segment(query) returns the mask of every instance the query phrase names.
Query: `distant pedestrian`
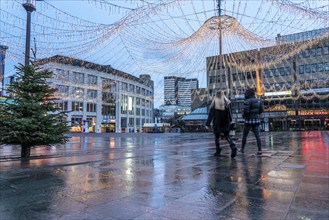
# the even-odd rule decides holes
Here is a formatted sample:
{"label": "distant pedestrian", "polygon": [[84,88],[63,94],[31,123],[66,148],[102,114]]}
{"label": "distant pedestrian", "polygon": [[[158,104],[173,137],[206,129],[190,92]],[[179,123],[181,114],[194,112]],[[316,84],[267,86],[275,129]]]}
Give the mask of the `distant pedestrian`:
{"label": "distant pedestrian", "polygon": [[248,135],[250,130],[252,130],[256,138],[258,150],[256,154],[257,156],[261,156],[262,154],[261,142],[260,135],[260,117],[259,119],[260,114],[264,111],[264,107],[262,102],[261,100],[256,98],[255,95],[255,90],[253,89],[247,89],[245,93],[245,97],[243,115],[242,115],[245,120],[243,132],[242,145],[240,152],[244,154],[244,151]]}
{"label": "distant pedestrian", "polygon": [[212,121],[213,123],[213,131],[215,138],[216,151],[213,155],[217,157],[220,156],[221,151],[220,142],[220,134],[223,134],[225,139],[227,140],[230,146],[231,150],[231,158],[234,158],[236,155],[237,149],[234,142],[233,141],[229,136],[230,128],[231,117],[228,111],[225,107],[229,105],[231,102],[225,95],[223,91],[217,91],[215,96],[210,106],[210,110],[208,116],[208,118],[206,123],[206,127],[207,129],[210,125]]}

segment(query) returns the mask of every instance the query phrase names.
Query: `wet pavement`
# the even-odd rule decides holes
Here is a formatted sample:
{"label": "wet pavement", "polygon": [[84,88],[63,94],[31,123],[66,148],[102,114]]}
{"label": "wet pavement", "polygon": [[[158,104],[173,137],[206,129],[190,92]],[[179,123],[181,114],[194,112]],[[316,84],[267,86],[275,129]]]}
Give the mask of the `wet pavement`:
{"label": "wet pavement", "polygon": [[[329,131],[312,131],[310,132],[262,132],[263,157],[253,156],[257,149],[254,137],[250,134],[244,155],[239,153],[235,159],[230,159],[230,151],[226,141],[221,140],[221,144],[224,149],[221,157],[213,158],[214,148],[213,134],[209,133],[157,134],[76,134],[71,137],[70,142],[64,145],[48,147],[42,146],[34,148],[31,152],[31,160],[19,160],[20,148],[9,146],[0,146],[0,219],[55,219],[190,219],[329,219]],[[241,144],[241,134],[237,134],[237,145]]]}

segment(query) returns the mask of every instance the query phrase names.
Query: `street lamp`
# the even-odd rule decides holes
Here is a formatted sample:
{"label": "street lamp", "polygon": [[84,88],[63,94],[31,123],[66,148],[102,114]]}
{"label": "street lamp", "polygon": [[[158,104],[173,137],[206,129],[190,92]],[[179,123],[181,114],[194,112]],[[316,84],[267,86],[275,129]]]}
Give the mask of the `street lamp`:
{"label": "street lamp", "polygon": [[4,96],[5,87],[5,83],[4,81],[5,77],[4,73],[5,65],[5,58],[6,50],[9,48],[5,45],[0,45],[0,51],[1,49],[0,54],[0,80],[2,83],[1,97],[2,96]]}
{"label": "street lamp", "polygon": [[27,17],[26,34],[26,40],[25,57],[25,66],[27,66],[29,65],[30,57],[30,38],[31,32],[30,34],[31,28],[31,16],[32,12],[36,10],[36,9],[35,5],[36,1],[42,1],[40,0],[24,0],[24,3],[22,4],[25,9],[27,13]]}

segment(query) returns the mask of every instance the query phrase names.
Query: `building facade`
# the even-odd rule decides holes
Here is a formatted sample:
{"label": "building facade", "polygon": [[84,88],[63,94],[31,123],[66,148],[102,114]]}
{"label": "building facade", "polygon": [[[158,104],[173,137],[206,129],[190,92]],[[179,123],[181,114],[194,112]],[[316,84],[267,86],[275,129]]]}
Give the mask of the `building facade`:
{"label": "building facade", "polygon": [[[223,65],[219,68],[219,56],[211,57],[207,57],[207,74],[209,94],[213,94],[214,90],[220,89],[225,90],[227,94],[233,102],[232,109],[234,117],[237,121],[243,122],[242,113],[245,90],[249,87],[256,88],[259,96],[263,99],[265,106],[265,111],[262,115],[262,126],[265,131],[278,130],[296,130],[319,129],[329,129],[329,38],[327,34],[317,40],[310,41],[308,37],[306,41],[302,41],[300,37],[296,37],[297,40],[292,42],[295,36],[305,36],[303,34],[297,34],[288,37],[280,36],[283,39],[290,39],[289,43],[284,44],[285,40],[276,39],[280,44],[270,47],[228,54],[223,54]],[[327,32],[320,32],[315,29],[315,33],[322,34]],[[307,33],[307,36],[312,36],[312,33]],[[318,35],[313,34],[316,38]]]}
{"label": "building facade", "polygon": [[191,101],[192,90],[194,89],[198,89],[198,81],[196,78],[192,79],[188,79],[181,77],[171,76],[167,76],[165,77],[164,78],[164,105],[178,105],[184,107],[191,107],[192,99]]}
{"label": "building facade", "polygon": [[164,104],[167,105],[176,105],[177,103],[178,83],[178,79],[180,79],[179,77],[173,76],[167,76],[165,77],[164,78]]}
{"label": "building facade", "polygon": [[55,96],[59,99],[58,104],[61,109],[68,112],[67,122],[76,129],[71,131],[84,132],[94,132],[98,133],[105,132],[116,132],[121,133],[142,131],[143,123],[153,123],[154,95],[154,84],[149,75],[141,75],[137,77],[112,68],[111,66],[97,64],[63,56],[56,56],[49,58],[37,61],[43,69],[48,69],[54,73],[53,77],[50,81],[51,85],[57,89]]}
{"label": "building facade", "polygon": [[177,97],[178,103],[176,103],[180,106],[187,107],[191,107],[192,100],[191,95],[192,97],[192,90],[197,89],[198,89],[198,80],[196,79],[181,79],[179,80],[178,81],[178,90]]}

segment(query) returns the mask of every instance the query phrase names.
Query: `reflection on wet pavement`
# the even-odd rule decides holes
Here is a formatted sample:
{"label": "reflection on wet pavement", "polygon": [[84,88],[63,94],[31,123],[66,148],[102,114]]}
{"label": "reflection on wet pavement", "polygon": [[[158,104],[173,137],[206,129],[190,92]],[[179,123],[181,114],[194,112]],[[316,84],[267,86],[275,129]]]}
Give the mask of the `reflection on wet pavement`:
{"label": "reflection on wet pavement", "polygon": [[[19,160],[20,148],[9,146],[0,146],[0,190],[0,219],[151,219],[329,219],[329,153],[328,132],[320,131],[312,132],[288,132],[262,133],[262,139],[264,156],[260,157],[252,156],[256,151],[256,143],[252,136],[248,140],[245,154],[238,154],[235,159],[230,159],[230,151],[225,141],[220,141],[224,149],[222,156],[218,158],[213,157],[214,150],[213,135],[209,133],[157,134],[77,134],[71,137],[69,143],[59,146],[40,146],[32,149],[32,160]],[[237,143],[240,144],[241,136],[239,133]]]}

